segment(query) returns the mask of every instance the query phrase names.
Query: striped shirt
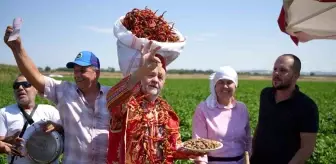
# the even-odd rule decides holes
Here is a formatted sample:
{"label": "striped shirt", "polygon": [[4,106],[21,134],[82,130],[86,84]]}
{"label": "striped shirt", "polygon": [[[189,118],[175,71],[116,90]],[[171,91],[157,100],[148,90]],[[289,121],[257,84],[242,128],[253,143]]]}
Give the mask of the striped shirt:
{"label": "striped shirt", "polygon": [[64,145],[63,164],[70,164],[74,163],[83,164],[96,164],[106,163],[107,150],[108,146],[108,134],[110,115],[106,107],[106,95],[110,87],[102,86],[100,88],[100,93],[95,102],[94,109],[90,108],[81,91],[77,88],[76,84],[65,81],[56,80],[45,76],[45,82],[44,97],[55,103],[60,113],[60,117],[64,128]]}

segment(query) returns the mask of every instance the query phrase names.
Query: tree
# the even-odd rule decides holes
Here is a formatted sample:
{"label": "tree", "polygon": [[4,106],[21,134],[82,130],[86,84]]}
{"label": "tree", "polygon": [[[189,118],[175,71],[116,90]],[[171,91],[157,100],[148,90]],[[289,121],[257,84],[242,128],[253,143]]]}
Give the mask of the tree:
{"label": "tree", "polygon": [[115,68],[111,67],[108,67],[108,72],[115,72]]}
{"label": "tree", "polygon": [[48,72],[52,69],[48,66],[45,67],[45,72]]}

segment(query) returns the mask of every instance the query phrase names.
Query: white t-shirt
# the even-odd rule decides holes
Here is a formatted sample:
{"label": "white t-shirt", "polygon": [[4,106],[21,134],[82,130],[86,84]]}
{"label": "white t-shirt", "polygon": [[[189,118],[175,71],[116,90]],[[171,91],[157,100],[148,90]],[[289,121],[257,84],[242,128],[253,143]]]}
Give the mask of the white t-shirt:
{"label": "white t-shirt", "polygon": [[[21,131],[26,120],[17,105],[18,104],[14,104],[10,105],[0,109],[0,136],[4,136],[6,137],[14,135],[16,132]],[[59,111],[54,107],[50,105],[44,104],[39,104],[32,118],[35,122],[43,120],[49,120],[59,124],[62,125],[60,118]],[[33,164],[34,162],[27,157],[16,157],[14,161],[14,164]],[[8,155],[7,159],[9,164],[11,160],[12,156]],[[30,111],[26,111],[29,116],[32,110]],[[27,129],[28,129],[30,125],[28,123]],[[54,164],[59,162],[57,160]]]}

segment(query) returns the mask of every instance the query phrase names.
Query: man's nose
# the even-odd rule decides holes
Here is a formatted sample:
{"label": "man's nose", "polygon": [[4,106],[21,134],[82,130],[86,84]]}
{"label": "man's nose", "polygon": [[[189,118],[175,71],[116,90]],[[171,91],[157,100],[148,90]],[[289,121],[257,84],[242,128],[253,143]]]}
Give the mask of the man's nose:
{"label": "man's nose", "polygon": [[21,84],[16,90],[15,88],[15,92],[18,93],[23,91],[24,89]]}
{"label": "man's nose", "polygon": [[158,76],[156,76],[152,79],[156,82],[160,81],[159,80]]}
{"label": "man's nose", "polygon": [[154,77],[153,79],[152,77],[151,83],[153,84],[157,84],[159,81],[158,77]]}
{"label": "man's nose", "polygon": [[18,88],[18,90],[24,90],[24,88],[21,84]]}
{"label": "man's nose", "polygon": [[279,75],[279,71],[278,70],[274,70],[273,72],[275,75]]}

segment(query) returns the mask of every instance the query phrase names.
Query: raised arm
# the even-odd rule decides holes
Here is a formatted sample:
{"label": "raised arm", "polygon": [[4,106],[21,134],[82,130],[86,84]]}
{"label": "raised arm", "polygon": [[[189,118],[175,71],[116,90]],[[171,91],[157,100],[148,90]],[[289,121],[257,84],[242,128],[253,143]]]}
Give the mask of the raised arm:
{"label": "raised arm", "polygon": [[109,90],[107,94],[107,105],[110,110],[114,109],[114,107],[116,107],[124,103],[133,95],[139,91],[139,82],[135,75],[136,74],[132,74],[127,76],[120,81]]}
{"label": "raised arm", "polygon": [[117,106],[122,104],[130,98],[139,88],[141,79],[149,74],[157,67],[161,64],[161,62],[159,58],[155,57],[156,52],[161,48],[157,47],[152,49],[152,42],[149,42],[146,46],[142,46],[141,51],[141,55],[140,66],[136,71],[122,79],[122,80],[110,89],[107,95],[107,105],[110,110]]}
{"label": "raised arm", "polygon": [[160,47],[150,50],[151,42],[146,46],[146,50],[142,46],[141,54],[141,58],[140,67],[136,71],[129,75],[125,77],[115,85],[109,90],[106,97],[107,107],[110,112],[111,116],[110,125],[111,125],[110,129],[112,133],[120,133],[123,126],[121,125],[125,123],[124,120],[125,120],[127,111],[121,106],[126,102],[136,93],[140,90],[140,82],[142,78],[150,73],[157,67],[160,62],[160,60],[154,57],[157,51]]}
{"label": "raised arm", "polygon": [[40,93],[44,93],[44,87],[45,83],[43,75],[41,74],[36,66],[31,59],[27,54],[24,48],[20,37],[17,39],[12,41],[8,41],[9,35],[13,32],[13,28],[10,26],[8,26],[4,37],[4,41],[12,51],[20,71],[26,78]]}

